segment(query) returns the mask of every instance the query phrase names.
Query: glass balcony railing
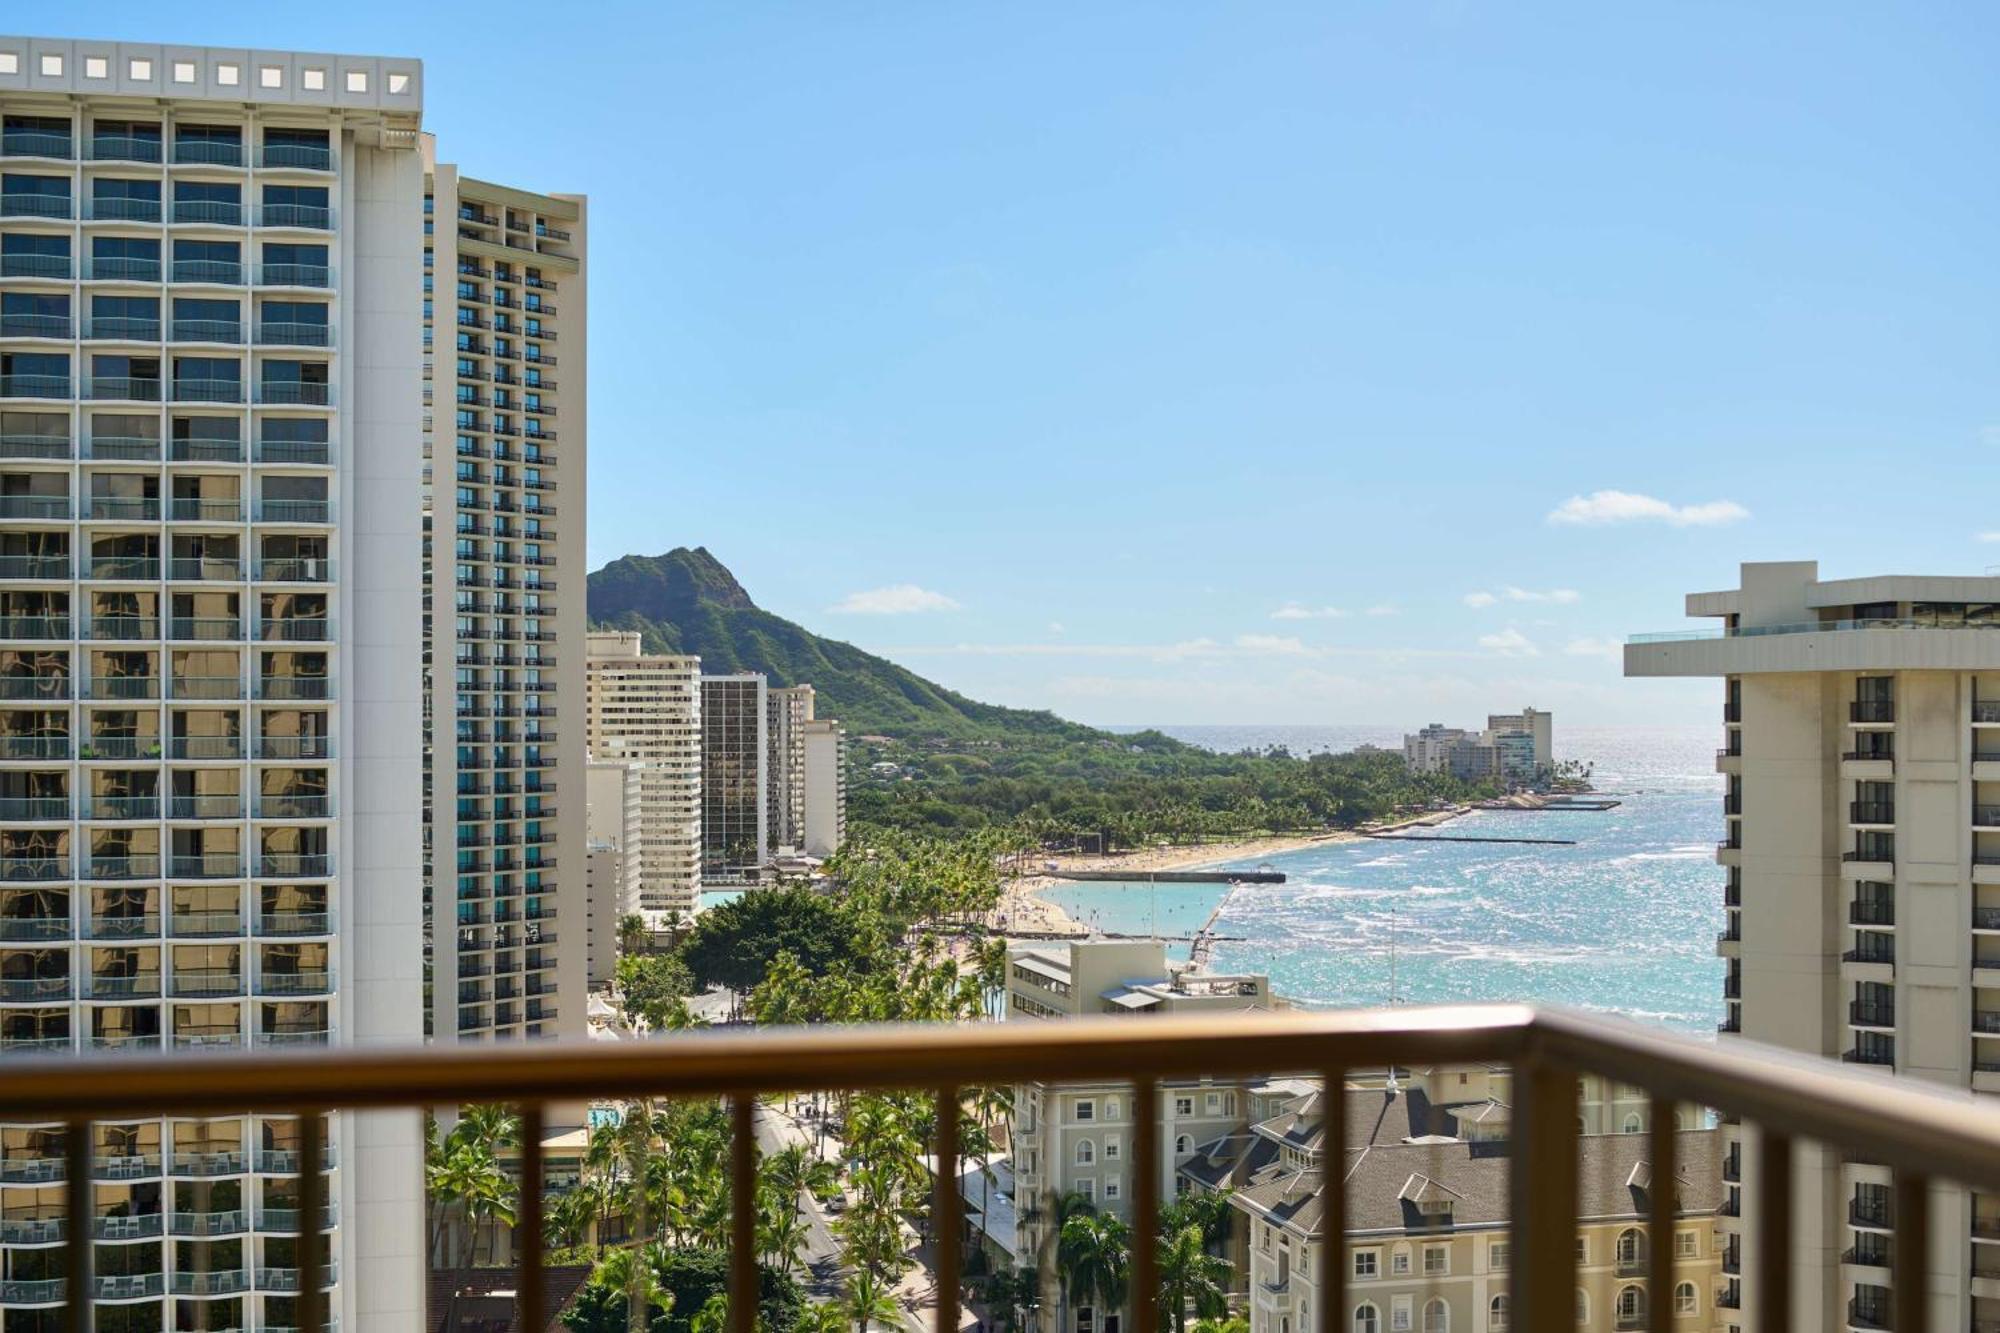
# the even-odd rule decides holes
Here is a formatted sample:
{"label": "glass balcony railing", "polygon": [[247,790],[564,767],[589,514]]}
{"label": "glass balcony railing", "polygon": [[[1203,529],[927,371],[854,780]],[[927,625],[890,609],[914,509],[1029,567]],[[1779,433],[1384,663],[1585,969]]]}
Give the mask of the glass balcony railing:
{"label": "glass balcony railing", "polygon": [[14,374],[0,373],[0,398],[69,399],[72,395],[72,380],[66,375]]}
{"label": "glass balcony railing", "polygon": [[16,338],[58,340],[69,340],[73,333],[73,320],[67,315],[12,313],[0,314],[0,338]]}
{"label": "glass balcony railing", "polygon": [[0,133],[0,157],[28,157],[66,161],[75,159],[75,140],[70,133],[44,130],[10,130]]}
{"label": "glass balcony railing", "polygon": [[171,325],[171,339],[176,342],[240,345],[244,340],[244,327],[242,322],[198,319],[174,319]]}
{"label": "glass balcony railing", "polygon": [[326,347],[333,345],[333,331],[331,325],[324,323],[312,323],[273,321],[257,323],[255,339],[259,345]]}
{"label": "glass balcony railing", "polygon": [[236,559],[212,557],[180,557],[168,561],[168,578],[178,581],[241,581],[244,576],[242,563]]}
{"label": "glass balcony railing", "polygon": [[116,256],[90,256],[85,259],[83,276],[86,281],[111,281],[154,284],[160,282],[162,270],[160,259],[155,258]]}
{"label": "glass balcony railing", "polygon": [[217,226],[234,228],[244,226],[244,206],[239,202],[224,200],[195,200],[175,200],[172,206],[172,219],[176,224]]}
{"label": "glass balcony railing", "polygon": [[[15,433],[0,433],[0,460],[63,460],[71,456],[71,443],[67,434]],[[19,557],[0,557],[1,560]]]}
{"label": "glass balcony railing", "polygon": [[175,260],[172,265],[172,281],[178,284],[229,286],[241,286],[244,281],[244,267],[241,263],[224,260]]}
{"label": "glass balcony railing", "polygon": [[84,438],[82,452],[84,459],[92,461],[134,461],[157,462],[162,457],[159,437],[151,435],[92,434]]}
{"label": "glass balcony railing", "polygon": [[267,228],[286,228],[330,231],[334,224],[334,211],[329,207],[293,204],[265,204],[258,209],[258,225]]}
{"label": "glass balcony railing", "polygon": [[107,134],[94,134],[89,141],[91,160],[162,163],[164,155],[164,143],[159,136]]}
{"label": "glass balcony railing", "polygon": [[283,263],[258,265],[254,281],[260,286],[326,289],[332,286],[335,274],[332,267],[324,265]]}
{"label": "glass balcony railing", "polygon": [[84,220],[149,224],[160,224],[164,216],[163,205],[158,198],[138,198],[119,196],[88,197],[84,203]]}
{"label": "glass balcony railing", "polygon": [[281,143],[266,143],[259,148],[258,166],[269,169],[305,170],[327,172],[334,170],[336,155],[329,145]]}
{"label": "glass balcony railing", "polygon": [[26,254],[0,255],[0,277],[69,280],[74,274],[73,259],[68,255]]}
{"label": "glass balcony railing", "polygon": [[0,193],[0,218],[29,218],[67,220],[74,217],[74,200],[67,194],[17,193]]}
{"label": "glass balcony railing", "polygon": [[177,138],[173,146],[173,160],[176,164],[242,167],[245,162],[244,148],[240,141],[205,138]]}
{"label": "glass balcony railing", "polygon": [[179,402],[221,404],[238,404],[244,401],[243,381],[223,378],[177,379],[172,382],[172,401]]}

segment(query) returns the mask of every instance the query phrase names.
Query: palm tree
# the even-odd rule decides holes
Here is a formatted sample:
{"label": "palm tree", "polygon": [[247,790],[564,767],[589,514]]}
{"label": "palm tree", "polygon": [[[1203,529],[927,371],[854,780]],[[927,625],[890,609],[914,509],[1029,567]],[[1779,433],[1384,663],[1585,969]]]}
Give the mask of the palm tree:
{"label": "palm tree", "polygon": [[1185,1333],[1187,1308],[1191,1303],[1202,1317],[1215,1317],[1226,1309],[1226,1287],[1232,1268],[1227,1261],[1207,1251],[1200,1226],[1190,1225],[1164,1236],[1159,1243],[1157,1268],[1160,1284],[1160,1311],[1163,1322],[1170,1317],[1175,1333]]}
{"label": "palm tree", "polygon": [[620,954],[637,953],[645,944],[649,933],[644,919],[641,914],[635,912],[623,915],[619,920],[617,926],[617,937]]}
{"label": "palm tree", "polygon": [[724,1333],[728,1325],[728,1297],[726,1292],[718,1291],[711,1295],[703,1305],[689,1320],[690,1333]]}
{"label": "palm tree", "polygon": [[847,1314],[842,1305],[831,1303],[821,1304],[808,1304],[801,1311],[798,1320],[794,1327],[794,1333],[849,1333],[849,1322]]}
{"label": "palm tree", "polygon": [[849,1277],[843,1304],[844,1312],[859,1333],[867,1333],[871,1325],[890,1326],[897,1321],[900,1312],[887,1281],[868,1267],[860,1267]]}
{"label": "palm tree", "polygon": [[1124,1303],[1130,1276],[1130,1226],[1112,1214],[1078,1213],[1063,1223],[1058,1242],[1058,1259],[1069,1299],[1079,1304],[1087,1300],[1103,1308],[1116,1308]]}

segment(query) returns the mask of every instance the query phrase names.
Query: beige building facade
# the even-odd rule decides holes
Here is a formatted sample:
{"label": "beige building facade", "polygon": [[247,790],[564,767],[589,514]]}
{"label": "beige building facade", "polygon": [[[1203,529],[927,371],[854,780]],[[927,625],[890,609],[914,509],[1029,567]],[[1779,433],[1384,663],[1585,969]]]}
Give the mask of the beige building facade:
{"label": "beige building facade", "polygon": [[586,739],[592,759],[640,765],[640,905],[644,912],[690,918],[698,911],[701,877],[702,758],[700,665],[698,657],[645,654],[638,633],[592,632],[586,636]]}
{"label": "beige building facade", "polygon": [[584,710],[583,664],[574,651],[585,630],[584,577],[587,368],[587,203],[581,195],[547,195],[477,179],[436,158],[435,143],[426,135],[424,286],[426,394],[429,782],[432,1032],[437,1039],[481,1040],[580,1035],[586,1030],[584,738],[558,725]]}
{"label": "beige building facade", "polygon": [[640,849],[643,828],[642,765],[593,759],[587,764],[586,793],[588,807],[587,860],[586,968],[591,989],[607,988],[614,981],[619,944],[619,925],[629,915],[643,912]]}
{"label": "beige building facade", "polygon": [[[1716,678],[1722,698],[1723,835],[1715,855],[1723,876],[1723,923],[1716,948],[1727,961],[1722,1031],[1978,1093],[2000,1092],[2000,578],[1895,576],[1822,581],[1814,562],[1744,563],[1739,588],[1688,595],[1687,614],[1720,619],[1721,629],[1637,637],[1624,650],[1627,676]],[[1800,1328],[1874,1328],[1887,1326],[1893,1229],[1888,1171],[1801,1145],[1796,1170],[1794,1280]],[[1931,1189],[1931,1299],[1935,1328],[2000,1328],[2000,1203],[1940,1182]],[[1754,1328],[1755,1198],[1756,1135],[1725,1126],[1730,1195],[1724,1225],[1744,1253],[1746,1278],[1728,1289]]]}

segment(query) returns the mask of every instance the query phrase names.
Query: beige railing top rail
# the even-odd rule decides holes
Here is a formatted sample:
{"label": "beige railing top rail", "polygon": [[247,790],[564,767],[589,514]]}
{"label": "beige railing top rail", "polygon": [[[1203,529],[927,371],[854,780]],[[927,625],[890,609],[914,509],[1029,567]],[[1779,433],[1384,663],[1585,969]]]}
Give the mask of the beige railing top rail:
{"label": "beige railing top rail", "polygon": [[1011,1082],[1238,1076],[1452,1062],[1534,1063],[1613,1077],[1666,1099],[1695,1103],[1859,1152],[1883,1163],[2000,1189],[2000,1103],[1734,1039],[1723,1046],[1624,1021],[1559,1010],[1499,1005],[1100,1019],[951,1026],[832,1027],[696,1033],[658,1041],[382,1048],[181,1056],[30,1057],[0,1062],[0,1120],[23,1122],[165,1114],[358,1108],[769,1092],[814,1088],[948,1087]]}

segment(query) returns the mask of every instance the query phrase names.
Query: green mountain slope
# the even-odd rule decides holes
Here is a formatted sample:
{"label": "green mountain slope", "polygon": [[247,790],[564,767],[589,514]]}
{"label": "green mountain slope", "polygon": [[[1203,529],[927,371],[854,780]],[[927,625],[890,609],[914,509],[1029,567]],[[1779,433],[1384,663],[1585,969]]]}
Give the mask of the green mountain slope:
{"label": "green mountain slope", "polygon": [[850,734],[881,733],[909,741],[928,737],[1038,743],[1109,740],[1108,733],[1063,720],[1052,713],[999,707],[972,700],[855,646],[824,637],[757,607],[731,573],[707,549],[682,547],[654,557],[625,556],[588,576],[588,613],[594,627],[641,631],[648,651],[699,655],[706,674],[761,671],[776,685],[813,684],[821,715],[841,719]]}

